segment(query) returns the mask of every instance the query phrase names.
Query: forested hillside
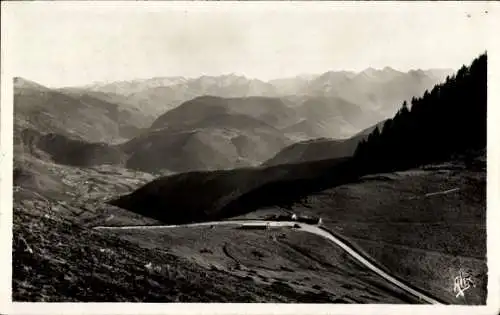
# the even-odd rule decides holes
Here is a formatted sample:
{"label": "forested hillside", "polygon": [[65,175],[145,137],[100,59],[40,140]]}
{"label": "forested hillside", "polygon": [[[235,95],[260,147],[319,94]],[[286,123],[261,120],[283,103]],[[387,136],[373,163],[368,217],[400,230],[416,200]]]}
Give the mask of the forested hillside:
{"label": "forested hillside", "polygon": [[410,105],[405,101],[395,117],[386,121],[381,131],[377,127],[365,141],[360,142],[355,153],[355,158],[367,173],[388,171],[412,167],[431,162],[441,161],[458,154],[465,154],[479,150],[484,149],[486,145],[487,99],[487,54],[484,53],[473,61],[470,66],[463,66],[455,75],[448,77],[444,83],[436,85],[431,92],[426,91],[422,97],[413,98]]}

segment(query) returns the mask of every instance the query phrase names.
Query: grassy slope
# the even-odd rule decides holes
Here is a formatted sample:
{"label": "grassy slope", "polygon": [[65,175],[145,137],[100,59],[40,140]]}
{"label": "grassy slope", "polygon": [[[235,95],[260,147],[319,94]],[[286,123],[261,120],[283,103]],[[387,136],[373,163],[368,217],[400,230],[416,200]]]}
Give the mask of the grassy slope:
{"label": "grassy slope", "polygon": [[[327,228],[342,235],[365,251],[397,276],[417,286],[450,303],[469,304],[484,304],[486,296],[486,196],[485,171],[461,169],[459,164],[443,165],[431,170],[415,170],[403,172],[368,176],[358,181],[318,192],[293,205],[290,210],[302,214],[321,216]],[[457,276],[460,268],[471,271],[476,280],[476,287],[467,291],[466,298],[455,298],[453,291],[453,278]],[[271,206],[249,214],[243,217],[257,218],[283,211],[279,208]],[[425,197],[425,194],[446,190],[460,187],[459,192]]]}
{"label": "grassy slope", "polygon": [[337,247],[320,237],[303,232],[280,228],[268,230],[242,230],[235,227],[225,227],[219,226],[215,228],[206,227],[139,230],[117,230],[112,232],[127,240],[148,248],[167,250],[174,255],[183,257],[209,270],[219,270],[259,284],[286,283],[288,289],[299,293],[316,292],[317,296],[309,302],[329,302],[386,303],[418,303],[415,299],[389,284],[367,269]]}
{"label": "grassy slope", "polygon": [[105,233],[95,232],[70,223],[62,222],[57,217],[34,216],[25,209],[15,208],[14,218],[13,259],[13,301],[60,302],[64,301],[83,302],[105,301],[110,302],[302,302],[324,298],[321,293],[311,291],[303,292],[288,289],[286,284],[278,282],[262,285],[218,270],[208,270],[161,250],[143,248]]}
{"label": "grassy slope", "polygon": [[[13,300],[18,301],[111,301],[188,302],[293,302],[374,303],[388,301],[392,303],[415,302],[397,289],[390,286],[341,253],[330,254],[337,249],[320,238],[295,232],[277,231],[273,235],[287,234],[286,239],[277,242],[269,238],[269,233],[223,229],[203,231],[196,229],[179,229],[161,233],[138,232],[118,234],[120,238],[115,237],[113,233],[88,230],[93,225],[149,225],[161,223],[106,204],[106,200],[117,192],[125,193],[151,179],[151,175],[122,169],[117,167],[81,168],[58,165],[34,159],[16,160],[17,167],[30,174],[16,174],[14,193],[13,286]],[[310,248],[322,248],[321,253]],[[208,248],[212,253],[202,252]],[[233,258],[229,259],[224,250]]]}

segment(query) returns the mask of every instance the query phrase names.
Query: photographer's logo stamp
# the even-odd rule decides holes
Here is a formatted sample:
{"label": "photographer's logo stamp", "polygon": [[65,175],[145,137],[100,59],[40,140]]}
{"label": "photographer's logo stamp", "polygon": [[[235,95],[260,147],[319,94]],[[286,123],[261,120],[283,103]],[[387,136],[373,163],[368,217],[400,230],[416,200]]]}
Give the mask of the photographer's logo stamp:
{"label": "photographer's logo stamp", "polygon": [[453,292],[456,293],[456,298],[461,297],[459,296],[465,297],[465,291],[466,291],[472,287],[476,286],[474,280],[473,282],[472,277],[469,272],[463,271],[461,268],[459,271],[459,275],[454,278],[454,287]]}

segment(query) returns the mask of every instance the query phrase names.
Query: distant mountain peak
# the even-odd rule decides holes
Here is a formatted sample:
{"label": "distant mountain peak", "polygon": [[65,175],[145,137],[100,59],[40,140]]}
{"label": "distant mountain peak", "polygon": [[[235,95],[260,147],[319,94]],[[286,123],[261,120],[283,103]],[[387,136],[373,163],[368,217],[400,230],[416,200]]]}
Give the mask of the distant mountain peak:
{"label": "distant mountain peak", "polygon": [[421,77],[426,76],[426,72],[421,69],[412,69],[414,70],[410,70],[408,73],[415,76],[419,76]]}
{"label": "distant mountain peak", "polygon": [[318,77],[320,80],[324,80],[341,79],[346,79],[348,76],[349,72],[343,71],[329,71],[324,73]]}
{"label": "distant mountain peak", "polygon": [[379,69],[371,67],[369,67],[359,73],[362,73],[372,75],[376,75],[382,73],[401,73],[401,72],[389,66],[385,66],[385,67]]}
{"label": "distant mountain peak", "polygon": [[371,67],[369,67],[362,71],[357,74],[357,76],[362,77],[364,77],[370,79],[389,80],[393,79],[398,76],[403,74],[403,73],[389,66],[384,66],[386,67],[378,69]]}
{"label": "distant mountain peak", "polygon": [[399,71],[389,66],[387,66],[383,68],[382,71],[390,73],[401,73],[401,71]]}
{"label": "distant mountain peak", "polygon": [[378,75],[380,71],[372,67],[369,67],[359,73],[360,76],[374,77]]}

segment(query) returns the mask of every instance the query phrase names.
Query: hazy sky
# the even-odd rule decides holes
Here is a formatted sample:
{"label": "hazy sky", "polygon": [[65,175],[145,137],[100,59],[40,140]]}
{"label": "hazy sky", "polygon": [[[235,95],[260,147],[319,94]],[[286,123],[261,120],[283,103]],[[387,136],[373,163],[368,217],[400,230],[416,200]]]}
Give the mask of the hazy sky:
{"label": "hazy sky", "polygon": [[457,68],[487,49],[488,36],[494,36],[490,24],[494,16],[498,19],[498,7],[490,3],[402,3],[312,3],[308,2],[266,3],[180,3],[112,2],[108,3],[72,2],[8,3],[5,14],[8,40],[7,54],[12,73],[51,87],[87,84],[96,81],[108,81],[161,76],[192,76],[234,73],[266,80],[305,73],[319,73],[331,70],[361,70],[368,67],[381,68],[387,66],[402,70],[418,68]]}

